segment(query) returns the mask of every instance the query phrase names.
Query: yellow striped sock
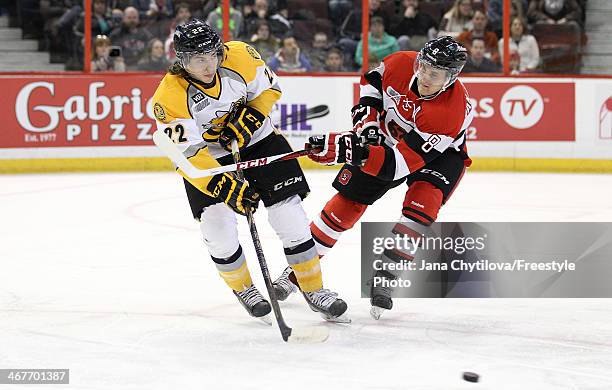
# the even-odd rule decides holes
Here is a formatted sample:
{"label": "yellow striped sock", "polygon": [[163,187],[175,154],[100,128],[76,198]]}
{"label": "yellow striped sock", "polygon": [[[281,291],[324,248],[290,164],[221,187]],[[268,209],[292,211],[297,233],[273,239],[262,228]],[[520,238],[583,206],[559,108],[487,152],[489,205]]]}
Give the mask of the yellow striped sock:
{"label": "yellow striped sock", "polygon": [[219,271],[220,276],[224,279],[225,283],[234,291],[240,292],[251,286],[253,283],[246,263],[245,261],[237,270],[229,271]]}
{"label": "yellow striped sock", "polygon": [[307,261],[297,264],[292,264],[291,267],[295,273],[299,285],[303,292],[312,292],[321,289],[323,286],[321,269],[318,256],[315,257]]}

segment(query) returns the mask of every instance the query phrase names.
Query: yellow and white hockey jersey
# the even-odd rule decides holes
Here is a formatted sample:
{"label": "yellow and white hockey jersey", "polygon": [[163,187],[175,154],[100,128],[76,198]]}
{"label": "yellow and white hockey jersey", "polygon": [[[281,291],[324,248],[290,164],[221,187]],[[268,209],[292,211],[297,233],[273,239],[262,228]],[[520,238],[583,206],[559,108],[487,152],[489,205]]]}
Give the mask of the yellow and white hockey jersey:
{"label": "yellow and white hockey jersey", "polygon": [[[243,42],[231,41],[224,44],[224,57],[215,76],[216,82],[212,88],[207,89],[195,80],[168,73],[161,81],[153,97],[153,108],[158,128],[168,134],[183,153],[197,168],[204,169],[219,166],[216,159],[229,153],[216,143],[210,144],[204,141],[202,135],[211,126],[223,124],[234,103],[238,102],[245,103],[261,112],[266,118],[263,124],[253,135],[249,145],[256,143],[274,131],[269,115],[275,102],[280,98],[281,92],[277,77],[267,66],[255,49]],[[186,179],[197,188],[206,193],[206,187],[211,179],[210,177],[195,179],[188,178],[183,172],[178,170]]]}

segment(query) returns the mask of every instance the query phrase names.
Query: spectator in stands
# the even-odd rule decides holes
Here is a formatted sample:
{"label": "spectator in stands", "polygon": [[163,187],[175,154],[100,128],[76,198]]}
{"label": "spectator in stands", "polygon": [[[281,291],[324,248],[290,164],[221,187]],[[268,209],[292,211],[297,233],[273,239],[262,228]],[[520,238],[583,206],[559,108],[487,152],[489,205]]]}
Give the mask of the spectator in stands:
{"label": "spectator in stands", "polygon": [[168,33],[169,27],[172,22],[172,18],[174,11],[172,0],[149,0],[151,1],[149,10],[145,14],[144,18],[140,15],[141,27],[145,28],[152,36],[159,38],[165,38]]}
{"label": "spectator in stands", "polygon": [[[356,68],[353,64],[357,45],[362,35],[362,16],[361,7],[353,7],[349,14],[347,15],[339,29],[340,38],[338,42],[339,47],[343,49],[345,60],[350,63],[344,63],[350,68]],[[382,8],[381,4],[381,0],[362,0],[364,1],[368,1],[370,21],[374,17],[381,17],[386,23],[390,22],[393,16],[388,10]]]}
{"label": "spectator in stands", "polygon": [[68,59],[70,51],[73,46],[73,26],[82,11],[82,3],[76,0],[40,0],[39,9],[44,22],[43,30],[44,32],[45,46],[50,52],[50,61],[53,63],[63,63]]}
{"label": "spectator in stands", "polygon": [[132,0],[132,6],[138,10],[140,20],[144,21],[150,19],[156,19],[158,15],[168,18],[172,16],[173,12],[173,5],[172,0]]}
{"label": "spectator in stands", "polygon": [[123,19],[124,13],[124,9],[131,5],[131,0],[107,0],[107,4],[111,10],[111,18],[114,28],[121,25]]}
{"label": "spectator in stands", "polygon": [[326,61],[327,56],[327,52],[329,48],[329,43],[327,34],[323,32],[316,32],[313,37],[310,47],[304,49],[311,64],[313,71],[322,71]]}
{"label": "spectator in stands", "polygon": [[[354,7],[344,20],[340,28],[340,36],[354,40],[356,42],[361,39],[362,27],[362,16],[361,7]],[[364,1],[368,1],[370,20],[374,17],[379,17],[383,19],[385,25],[389,25],[393,16],[391,13],[381,7],[381,0],[363,0]]]}
{"label": "spectator in stands", "polygon": [[172,22],[169,26],[169,30],[166,38],[164,44],[164,50],[166,54],[167,59],[172,62],[176,56],[174,49],[173,38],[175,30],[177,25],[183,24],[190,20],[192,16],[189,5],[185,1],[176,5],[175,10],[175,16]]}
{"label": "spectator in stands", "polygon": [[126,69],[124,60],[119,50],[114,47],[115,51],[111,54],[111,41],[106,35],[98,35],[94,41],[94,51],[93,59],[91,63],[91,71],[96,72],[110,71],[111,72],[124,72]]}
{"label": "spectator in stands", "polygon": [[520,55],[515,51],[511,51],[510,53],[509,64],[510,74],[513,75],[517,75],[521,73],[520,70]]}
{"label": "spectator in stands", "polygon": [[[98,35],[110,35],[111,32],[114,26],[111,17],[110,9],[107,5],[106,0],[93,0],[92,8],[91,29],[91,35],[94,37]],[[84,36],[84,19],[85,13],[83,12],[80,18],[75,25],[74,30],[75,34],[79,37]]]}
{"label": "spectator in stands", "polygon": [[419,0],[402,0],[402,10],[399,15],[392,19],[390,30],[391,34],[398,37],[398,43],[401,50],[410,50],[417,51],[421,49],[426,42],[434,38],[437,32],[437,26],[436,22],[430,15],[419,10]]}
{"label": "spectator in stands", "polygon": [[446,13],[444,15],[440,24],[438,36],[450,36],[454,38],[463,32],[472,29],[472,19],[473,13],[472,0],[455,0],[455,2],[451,9]]}
{"label": "spectator in stands", "polygon": [[[288,21],[289,19],[288,0],[272,0],[271,7],[271,8],[275,9],[278,14]],[[238,0],[241,1],[245,1],[243,0]]]}
{"label": "spectator in stands", "polygon": [[152,38],[151,34],[146,30],[139,26],[140,22],[138,12],[136,8],[130,6],[125,9],[123,19],[121,26],[115,28],[111,34],[110,39],[116,44],[122,48],[124,58],[127,68],[135,66],[145,50],[147,44]]}
{"label": "spectator in stands", "polygon": [[149,18],[153,17],[157,14],[158,15],[163,16],[163,19],[171,19],[174,15],[174,5],[173,0],[150,0],[151,2],[150,8],[147,14]]}
{"label": "spectator in stands", "polygon": [[[114,26],[111,16],[111,11],[107,4],[107,0],[93,0],[92,6],[91,25],[91,36],[93,38],[99,35],[109,36]],[[75,24],[73,28],[72,50],[70,59],[66,63],[66,70],[83,70],[83,45],[81,42],[84,38],[84,24],[85,12],[82,12],[79,19]]]}
{"label": "spectator in stands", "polygon": [[161,72],[166,71],[171,64],[165,57],[164,44],[160,39],[154,38],[147,45],[146,57],[142,59],[138,62],[137,69],[141,71]]}
{"label": "spectator in stands", "polygon": [[491,73],[500,71],[498,65],[485,56],[486,48],[485,41],[480,37],[474,37],[469,45],[470,55],[463,69],[463,73]]}
{"label": "spectator in stands", "polygon": [[128,7],[132,5],[132,0],[109,0],[109,7],[112,9],[116,9],[123,10]]}
{"label": "spectator in stands", "polygon": [[341,25],[346,16],[350,13],[350,11],[354,6],[353,1],[349,0],[328,0],[329,13],[330,19],[334,25],[338,26]]}
{"label": "spectator in stands", "polygon": [[340,48],[336,47],[332,47],[328,50],[323,71],[328,72],[345,72],[347,71],[344,65],[344,56],[343,52]]}
{"label": "spectator in stands", "polygon": [[532,0],[529,5],[528,12],[527,11],[528,20],[532,23],[563,24],[573,24],[580,25],[581,21],[582,13],[581,7],[576,0]]}
{"label": "spectator in stands", "polygon": [[9,19],[13,14],[15,18],[21,18],[22,38],[25,39],[43,39],[43,27],[44,21],[41,13],[40,0],[21,0],[19,1],[10,1],[8,5],[9,13]]}
{"label": "spectator in stands", "polygon": [[[242,13],[236,9],[230,6],[230,10],[229,27],[230,32],[233,37],[239,37],[243,33],[242,30],[243,24],[244,22]],[[210,12],[206,21],[209,25],[216,29],[220,36],[222,36],[223,24],[222,9],[220,5],[219,7]]]}
{"label": "spectator in stands", "polygon": [[250,44],[258,51],[261,56],[266,62],[276,53],[279,48],[280,40],[272,35],[271,35],[269,26],[266,21],[260,21],[256,34],[251,37]]}
{"label": "spectator in stands", "polygon": [[186,3],[190,11],[191,15],[195,18],[201,19],[202,20],[206,20],[210,12],[212,12],[218,5],[218,0],[180,0],[181,2]]}
{"label": "spectator in stands", "polygon": [[253,7],[246,5],[244,8],[244,16],[247,36],[251,36],[255,33],[260,22],[266,20],[269,26],[272,35],[279,37],[285,36],[290,30],[291,26],[288,20],[280,14],[271,14],[268,0],[255,0]]}
{"label": "spectator in stands", "polygon": [[[489,0],[488,3],[487,12],[489,27],[498,37],[502,36],[503,7],[503,0]],[[510,20],[517,16],[525,19],[528,4],[527,0],[510,0]]]}
{"label": "spectator in stands", "polygon": [[[511,21],[510,34],[510,40],[509,44],[510,52],[516,52],[520,59],[520,63],[519,68],[520,72],[531,72],[535,71],[539,64],[540,60],[539,48],[536,39],[531,35],[525,34],[527,26],[523,18],[516,17]],[[503,57],[503,48],[504,40],[501,38],[498,45],[500,56],[500,58]]]}
{"label": "spectator in stands", "polygon": [[[375,55],[379,60],[391,54],[400,50],[399,45],[396,38],[386,33],[383,19],[380,17],[373,17],[370,22],[369,45],[369,53]],[[364,41],[360,40],[355,53],[355,62],[361,66],[363,61],[362,46]]]}
{"label": "spectator in stands", "polygon": [[310,72],[311,70],[311,65],[307,57],[301,52],[296,40],[293,36],[287,35],[282,41],[282,46],[275,55],[268,63],[268,65],[273,71],[293,72],[291,73]]}
{"label": "spectator in stands", "polygon": [[494,32],[490,31],[486,31],[487,23],[487,17],[484,12],[480,10],[475,10],[472,20],[473,28],[469,31],[463,32],[457,37],[457,41],[465,46],[469,50],[472,42],[474,38],[481,38],[485,43],[485,57],[496,63],[499,63],[498,38]]}
{"label": "spectator in stands", "polygon": [[113,26],[118,26],[122,23],[124,12],[123,14],[123,9],[111,8],[111,18]]}

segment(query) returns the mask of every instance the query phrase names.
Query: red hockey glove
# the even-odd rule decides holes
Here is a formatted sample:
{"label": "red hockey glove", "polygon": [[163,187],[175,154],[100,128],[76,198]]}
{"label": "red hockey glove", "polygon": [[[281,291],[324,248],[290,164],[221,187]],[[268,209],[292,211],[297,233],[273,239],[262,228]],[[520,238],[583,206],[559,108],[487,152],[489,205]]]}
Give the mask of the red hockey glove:
{"label": "red hockey glove", "polygon": [[352,165],[357,165],[361,166],[367,158],[368,153],[367,146],[363,145],[359,136],[353,132],[345,132],[341,133],[330,133],[327,135],[309,137],[309,141],[306,145],[306,149],[310,147],[320,149],[319,152],[313,153],[308,156],[311,160],[321,164],[330,165],[341,164],[346,163]]}

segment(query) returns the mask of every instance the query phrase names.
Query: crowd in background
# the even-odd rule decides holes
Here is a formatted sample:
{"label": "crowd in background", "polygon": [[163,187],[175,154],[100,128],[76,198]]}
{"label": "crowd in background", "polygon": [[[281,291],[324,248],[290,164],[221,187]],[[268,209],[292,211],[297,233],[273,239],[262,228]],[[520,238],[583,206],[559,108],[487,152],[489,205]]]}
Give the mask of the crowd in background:
{"label": "crowd in background", "polygon": [[[83,52],[87,46],[92,52],[92,71],[164,71],[175,59],[172,37],[176,26],[196,17],[205,20],[221,33],[223,26],[222,11],[218,0],[92,0],[92,42],[85,43],[83,0],[17,0],[18,13],[25,38],[39,39],[42,47],[50,52],[51,62],[65,63],[67,70],[83,70]],[[256,48],[272,69],[285,72],[335,72],[360,71],[363,55],[361,0],[232,0],[228,27],[231,38],[247,42]],[[400,50],[419,50],[428,40],[441,35],[451,35],[468,48],[470,56],[464,72],[500,72],[503,57],[502,18],[502,0],[369,0],[368,5],[370,19],[368,68],[374,67],[387,55]],[[547,47],[540,41],[551,34],[563,37],[574,55],[571,61],[564,60],[565,72],[578,72],[580,64],[580,46],[584,44],[585,0],[511,0],[510,31],[510,66],[513,73],[547,71]]]}

